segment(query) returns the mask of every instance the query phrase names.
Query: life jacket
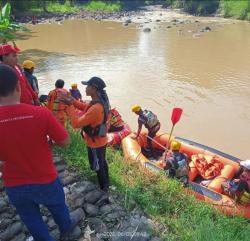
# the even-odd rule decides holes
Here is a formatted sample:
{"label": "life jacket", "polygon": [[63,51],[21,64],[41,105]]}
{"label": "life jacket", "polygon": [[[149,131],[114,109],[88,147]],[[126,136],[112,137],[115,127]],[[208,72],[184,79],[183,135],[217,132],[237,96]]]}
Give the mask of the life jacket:
{"label": "life jacket", "polygon": [[114,108],[110,110],[110,116],[109,123],[110,127],[115,127],[122,126],[124,123],[121,117],[121,116],[118,111]]}
{"label": "life jacket", "polygon": [[59,102],[58,98],[58,94],[61,93],[68,93],[67,90],[66,90],[62,88],[57,88],[59,89],[56,89],[51,92],[50,93],[48,99],[49,104],[51,109],[54,113],[65,111],[65,110],[67,106],[64,104],[60,102]]}
{"label": "life jacket", "polygon": [[144,125],[148,128],[152,128],[158,124],[159,122],[159,121],[157,117],[153,112],[148,110],[144,110],[143,113],[144,118],[146,119],[146,124]]}
{"label": "life jacket", "polygon": [[[103,105],[104,112],[104,119],[102,123],[94,127],[93,127],[90,125],[84,126],[81,131],[81,135],[83,136],[83,132],[87,134],[88,136],[92,138],[93,142],[94,141],[94,137],[98,137],[97,136],[101,137],[105,137],[107,133],[107,122],[108,114],[110,113],[105,113],[105,110]],[[98,103],[102,104],[103,106],[102,102],[100,101],[91,101],[89,107],[88,106],[87,110],[92,106]]]}
{"label": "life jacket", "polygon": [[188,174],[189,168],[188,169],[187,157],[185,154],[178,152],[172,152],[170,151],[167,155],[168,157],[166,162],[167,162],[169,166],[168,173],[174,177],[178,178],[189,175]]}

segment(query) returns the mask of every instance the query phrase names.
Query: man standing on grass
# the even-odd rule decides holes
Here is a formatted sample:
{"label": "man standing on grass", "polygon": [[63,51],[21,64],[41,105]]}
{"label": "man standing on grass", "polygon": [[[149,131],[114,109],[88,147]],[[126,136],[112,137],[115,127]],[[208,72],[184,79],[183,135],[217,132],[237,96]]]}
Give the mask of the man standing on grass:
{"label": "man standing on grass", "polygon": [[67,237],[78,221],[80,217],[70,217],[68,208],[65,203],[65,195],[55,167],[53,163],[51,148],[47,142],[47,138],[52,139],[58,146],[64,146],[70,142],[68,134],[61,124],[57,121],[50,111],[45,108],[20,103],[21,90],[17,75],[12,68],[4,64],[0,64],[0,159],[3,163],[1,172],[5,188],[10,201],[15,207],[17,212],[35,240],[38,241],[55,241],[50,235],[48,229],[41,216],[39,205],[41,204],[48,208],[60,230],[62,237]]}

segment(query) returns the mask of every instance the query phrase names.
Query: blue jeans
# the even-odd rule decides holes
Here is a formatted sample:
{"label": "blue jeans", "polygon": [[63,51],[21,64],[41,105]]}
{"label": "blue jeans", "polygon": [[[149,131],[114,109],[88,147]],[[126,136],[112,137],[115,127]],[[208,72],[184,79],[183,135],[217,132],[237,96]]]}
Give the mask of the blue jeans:
{"label": "blue jeans", "polygon": [[59,227],[60,232],[63,233],[67,232],[71,227],[71,221],[68,208],[65,202],[65,196],[62,185],[58,177],[56,180],[51,183],[47,184],[36,184],[24,185],[12,187],[6,187],[6,191],[9,198],[11,204],[15,206],[17,212],[35,240],[36,241],[55,241],[50,235],[47,225],[43,222],[41,213],[39,205],[41,204],[48,208],[53,217],[55,222]]}

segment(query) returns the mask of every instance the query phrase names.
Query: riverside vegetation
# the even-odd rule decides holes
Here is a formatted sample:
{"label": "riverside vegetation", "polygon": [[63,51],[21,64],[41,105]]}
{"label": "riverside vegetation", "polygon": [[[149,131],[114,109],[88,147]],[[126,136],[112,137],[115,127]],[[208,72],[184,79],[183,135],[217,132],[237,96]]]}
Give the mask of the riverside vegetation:
{"label": "riverside vegetation", "polygon": [[[148,0],[133,0],[135,1],[121,0],[106,1],[100,0],[28,0],[9,0],[15,11],[15,13],[27,12],[34,13],[48,12],[67,13],[71,13],[76,12],[81,10],[92,11],[100,11],[109,12],[122,11],[125,7],[133,2],[133,4],[138,4],[135,6],[141,6],[149,4],[162,4],[166,7],[177,8],[182,8],[185,12],[196,15],[206,15],[215,14],[215,13],[227,18],[233,18],[245,20],[250,20],[250,0],[182,0],[164,0],[160,1]],[[4,0],[0,0],[0,5],[2,5],[8,1]]]}
{"label": "riverside vegetation", "polygon": [[[115,188],[124,198],[124,205],[129,209],[133,209],[137,206],[150,216],[158,224],[155,231],[165,240],[220,241],[224,241],[235,240],[233,241],[248,240],[250,233],[250,226],[245,219],[237,217],[226,217],[207,204],[198,201],[193,197],[185,193],[177,181],[168,179],[161,175],[155,176],[146,175],[142,170],[138,169],[138,164],[134,163],[130,163],[124,160],[121,151],[109,147],[107,150],[107,159],[109,163],[110,176],[112,184]],[[60,154],[67,161],[68,165],[76,169],[79,173],[87,177],[93,182],[95,179],[95,173],[91,171],[89,167],[86,147],[79,133],[69,128],[72,144],[65,149],[55,149],[56,153]]]}

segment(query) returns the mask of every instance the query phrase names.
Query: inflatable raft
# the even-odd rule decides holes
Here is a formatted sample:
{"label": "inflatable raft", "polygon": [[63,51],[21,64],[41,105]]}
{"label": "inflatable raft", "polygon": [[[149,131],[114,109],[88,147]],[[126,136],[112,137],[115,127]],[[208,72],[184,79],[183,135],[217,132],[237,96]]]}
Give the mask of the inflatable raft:
{"label": "inflatable raft", "polygon": [[[212,148],[178,137],[172,138],[182,143],[180,151],[188,156],[190,170],[188,176],[189,180],[189,184],[185,191],[189,194],[193,194],[198,199],[211,204],[216,208],[228,215],[233,215],[242,216],[249,219],[250,217],[250,203],[245,204],[241,204],[223,193],[222,188],[222,183],[233,178],[240,167],[239,163],[240,159],[224,153]],[[124,154],[126,160],[136,161],[150,173],[164,172],[161,162],[146,157],[143,153],[143,149],[147,147],[147,138],[146,133],[142,133],[137,140],[132,139],[130,134],[122,142],[122,147]],[[203,186],[201,183],[202,179],[191,157],[200,154],[207,155],[215,157],[221,164],[222,168],[217,176],[210,180],[208,186]],[[168,146],[169,134],[163,134],[155,137],[154,140],[160,144],[153,143],[154,148],[162,152],[164,151],[163,147]]]}

